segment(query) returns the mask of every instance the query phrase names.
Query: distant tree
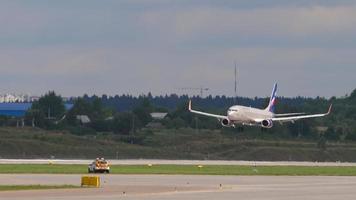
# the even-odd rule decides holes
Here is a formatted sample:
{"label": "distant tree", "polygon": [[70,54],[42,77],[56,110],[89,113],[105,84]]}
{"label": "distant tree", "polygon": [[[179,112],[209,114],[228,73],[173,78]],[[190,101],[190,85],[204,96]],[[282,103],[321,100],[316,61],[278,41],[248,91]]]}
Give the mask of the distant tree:
{"label": "distant tree", "polygon": [[320,136],[319,141],[318,139],[317,147],[323,151],[325,151],[327,147],[327,142],[324,136]]}
{"label": "distant tree", "polygon": [[[177,128],[177,125],[181,125],[181,127],[189,126],[194,127],[195,123],[194,119],[194,115],[187,110],[187,103],[185,102],[178,105],[177,104],[177,108],[174,112],[170,113],[170,117],[174,123],[174,127]],[[180,120],[183,120],[184,123],[180,123],[183,122]],[[180,119],[176,120],[174,120],[178,118]],[[179,123],[177,123],[178,121]]]}
{"label": "distant tree", "polygon": [[356,89],[354,89],[352,93],[351,93],[349,98],[353,100],[356,100]]}
{"label": "distant tree", "polygon": [[352,105],[354,106],[348,106],[348,109],[346,110],[344,114],[346,118],[351,119],[352,119],[356,120],[356,105]]}
{"label": "distant tree", "polygon": [[137,116],[134,113],[130,112],[123,112],[121,113],[117,113],[114,117],[114,119],[112,125],[112,129],[114,133],[119,134],[123,134],[127,135],[131,132],[135,132],[136,127],[140,127],[141,125],[141,123]]}
{"label": "distant tree", "polygon": [[37,101],[35,101],[32,105],[31,109],[33,110],[37,110],[46,116],[48,118],[57,119],[62,118],[65,112],[65,108],[63,100],[61,96],[57,95],[56,94],[54,91],[50,91],[42,97]]}
{"label": "distant tree", "polygon": [[[218,114],[226,115],[226,109],[234,103],[234,98],[225,96],[212,96],[210,95],[205,98],[196,97],[189,97],[186,95],[179,96],[175,94],[160,96],[153,96],[150,92],[147,95],[135,96],[125,94],[121,95],[111,96],[103,95],[99,97],[86,95],[74,101],[74,107],[67,115],[67,120],[74,126],[78,125],[76,119],[76,115],[88,115],[92,122],[87,128],[91,128],[97,131],[114,131],[117,133],[126,133],[132,130],[126,126],[131,127],[133,122],[136,128],[143,127],[152,120],[150,112],[168,112],[167,118],[161,122],[168,128],[173,128],[188,127],[206,129],[220,129],[221,125],[213,118],[209,118],[201,116],[195,116],[187,110],[187,102],[191,98],[195,109]],[[330,140],[338,140],[342,139],[351,140],[356,140],[354,125],[356,121],[356,89],[349,95],[342,98],[331,97],[329,100],[322,97],[313,98],[299,97],[290,98],[284,97],[278,97],[278,102],[276,106],[276,113],[302,112],[309,113],[318,113],[325,112],[327,107],[332,103],[334,106],[332,113],[327,117],[311,120],[298,121],[295,123],[287,123],[282,126],[276,126],[268,132],[274,134],[276,138],[280,138],[300,137],[317,140],[316,127],[333,125],[325,134],[325,139]],[[259,108],[265,108],[269,102],[269,98],[261,98],[257,97],[253,98],[238,97],[236,102],[240,105],[249,106]],[[49,112],[51,117],[56,117],[53,113],[56,109],[49,109],[48,106],[39,106],[37,101],[34,105],[32,111],[27,114],[28,118],[36,116],[36,120],[47,117]],[[124,121],[129,122],[128,124],[123,123]],[[255,128],[245,130],[250,131]]]}
{"label": "distant tree", "polygon": [[334,127],[329,127],[325,133],[324,135],[326,139],[331,140],[338,140],[339,138],[339,136],[337,132]]}
{"label": "distant tree", "polygon": [[96,120],[92,121],[92,124],[91,122],[90,127],[97,131],[102,132],[107,132],[112,131],[112,120],[103,120],[99,119],[101,120]]}
{"label": "distant tree", "polygon": [[92,113],[91,111],[91,116],[90,116],[92,120],[101,120],[105,118],[105,115],[104,108],[100,99],[99,98],[95,98],[94,101],[92,101],[91,109]]}
{"label": "distant tree", "polygon": [[104,101],[107,101],[108,100],[108,96],[105,94],[103,94],[101,98],[103,102]]}
{"label": "distant tree", "polygon": [[134,109],[133,112],[138,118],[144,127],[146,125],[151,121],[152,121],[152,118],[150,114],[153,110],[153,108],[151,104],[149,99],[148,98],[144,98],[139,106]]}
{"label": "distant tree", "polygon": [[27,124],[35,125],[35,126],[48,128],[52,123],[49,121],[53,120],[57,120],[63,117],[65,112],[65,108],[64,103],[61,96],[57,95],[54,91],[49,91],[48,93],[43,96],[37,101],[33,102],[33,103],[30,109],[26,112],[25,116],[25,120]]}
{"label": "distant tree", "polygon": [[184,127],[186,124],[184,120],[178,117],[179,118],[176,118],[172,120],[172,124],[173,128],[177,128],[176,129]]}
{"label": "distant tree", "polygon": [[96,98],[92,101],[88,101],[87,99],[82,98],[78,98],[74,103],[73,107],[72,108],[68,113],[67,120],[70,125],[78,125],[77,115],[84,115],[88,116],[91,121],[92,122],[88,125],[92,128],[97,131],[110,131],[111,129],[111,121],[106,119],[111,116],[112,116],[112,112],[111,109],[106,107],[102,105],[101,100],[102,99]]}
{"label": "distant tree", "polygon": [[78,98],[74,103],[73,107],[70,109],[67,115],[67,120],[70,125],[75,125],[79,124],[76,122],[78,122],[76,118],[77,115],[85,115],[90,116],[92,112],[92,110],[90,102],[89,102],[83,98]]}
{"label": "distant tree", "polygon": [[45,127],[48,125],[48,121],[44,113],[37,109],[31,109],[27,111],[25,115],[25,123],[28,125],[44,128]]}
{"label": "distant tree", "polygon": [[351,130],[347,135],[345,139],[347,140],[356,141],[356,124],[354,124],[353,127],[350,128]]}
{"label": "distant tree", "polygon": [[0,116],[0,126],[3,126],[7,125],[8,121],[9,121],[10,117],[6,116]]}

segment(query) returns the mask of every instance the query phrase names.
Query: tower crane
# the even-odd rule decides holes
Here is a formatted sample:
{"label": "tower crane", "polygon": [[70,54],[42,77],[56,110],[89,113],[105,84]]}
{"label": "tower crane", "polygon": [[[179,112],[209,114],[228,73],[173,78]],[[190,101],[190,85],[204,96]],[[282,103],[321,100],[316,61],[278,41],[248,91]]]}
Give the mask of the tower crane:
{"label": "tower crane", "polygon": [[209,89],[210,88],[198,87],[182,87],[184,88],[180,88],[178,89],[185,90],[196,90],[194,91],[198,90],[200,93],[200,97],[203,98],[203,93],[204,91],[208,91]]}

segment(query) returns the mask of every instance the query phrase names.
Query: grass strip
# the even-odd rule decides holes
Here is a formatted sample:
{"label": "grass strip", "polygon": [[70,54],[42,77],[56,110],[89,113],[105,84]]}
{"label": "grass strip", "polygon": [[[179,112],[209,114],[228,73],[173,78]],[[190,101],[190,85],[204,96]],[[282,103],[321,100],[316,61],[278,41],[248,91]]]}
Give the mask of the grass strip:
{"label": "grass strip", "polygon": [[0,185],[0,191],[10,191],[27,190],[39,190],[56,189],[65,189],[76,188],[80,188],[79,186],[69,185]]}
{"label": "grass strip", "polygon": [[[274,175],[297,176],[356,176],[356,167],[334,166],[291,166],[259,166],[255,167],[251,166],[227,165],[208,165],[199,167],[195,165],[155,165],[151,166],[143,165],[112,165],[110,173],[113,174],[156,174],[179,175],[267,175],[276,176]],[[50,165],[42,164],[0,164],[0,174],[76,174],[87,174],[87,165],[58,165],[54,164]]]}

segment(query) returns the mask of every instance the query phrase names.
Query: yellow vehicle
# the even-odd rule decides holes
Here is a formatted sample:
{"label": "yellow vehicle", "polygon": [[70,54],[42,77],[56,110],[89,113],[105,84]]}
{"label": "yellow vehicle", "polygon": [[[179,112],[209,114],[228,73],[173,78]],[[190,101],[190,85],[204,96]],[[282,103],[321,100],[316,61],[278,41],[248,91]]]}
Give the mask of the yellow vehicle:
{"label": "yellow vehicle", "polygon": [[103,158],[97,158],[97,159],[90,164],[89,163],[88,169],[88,173],[110,173],[110,167],[108,162]]}

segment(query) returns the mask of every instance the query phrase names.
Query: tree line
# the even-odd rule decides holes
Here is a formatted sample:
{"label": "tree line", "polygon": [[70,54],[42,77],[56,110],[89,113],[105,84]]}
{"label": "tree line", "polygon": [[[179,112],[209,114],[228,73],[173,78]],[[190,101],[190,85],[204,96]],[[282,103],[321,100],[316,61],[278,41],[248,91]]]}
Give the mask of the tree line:
{"label": "tree line", "polygon": [[[54,91],[50,91],[37,101],[33,103],[31,109],[27,111],[25,118],[25,124],[47,129],[62,129],[69,130],[72,134],[84,135],[102,133],[110,133],[122,135],[128,135],[133,132],[140,130],[153,120],[150,113],[155,112],[163,112],[168,113],[167,117],[160,122],[164,128],[171,129],[177,129],[187,127],[199,129],[226,129],[226,131],[237,132],[232,128],[227,129],[222,127],[216,119],[193,115],[187,111],[187,101],[192,98],[194,108],[220,114],[225,114],[227,108],[235,102],[241,105],[263,108],[268,104],[268,98],[251,98],[239,97],[235,99],[231,97],[220,96],[201,98],[197,96],[190,98],[186,95],[179,96],[175,94],[155,97],[149,94],[136,97],[128,95],[116,96],[112,96],[102,95],[101,97],[84,95],[84,96],[69,100],[74,106],[68,110],[66,110],[61,96],[57,95]],[[308,120],[302,120],[282,125],[276,125],[265,134],[271,134],[278,138],[308,138],[317,140],[356,141],[356,89],[348,96],[338,98],[334,97],[327,99],[319,97],[313,98],[298,97],[292,98],[279,97],[276,109],[276,113],[292,112],[301,112],[314,113],[325,112],[330,104],[334,104],[331,116],[323,118]],[[77,116],[86,116],[90,119],[90,123],[83,123]],[[246,130],[246,135],[250,132],[259,132],[258,128],[251,128]]]}

